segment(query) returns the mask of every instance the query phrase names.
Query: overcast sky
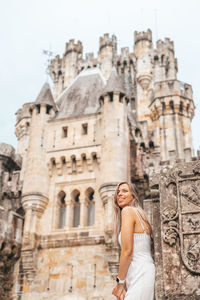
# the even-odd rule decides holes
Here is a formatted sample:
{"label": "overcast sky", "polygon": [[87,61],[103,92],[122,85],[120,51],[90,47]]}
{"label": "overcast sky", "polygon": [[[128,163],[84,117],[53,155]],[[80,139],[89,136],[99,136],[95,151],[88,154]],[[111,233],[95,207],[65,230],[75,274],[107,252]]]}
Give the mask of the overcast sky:
{"label": "overcast sky", "polygon": [[98,0],[7,0],[0,3],[0,90],[1,94],[0,125],[0,142],[9,143],[16,148],[17,142],[14,132],[15,120],[15,113],[24,103],[34,101],[46,79],[45,68],[46,57],[42,54],[42,50],[51,48],[54,53],[62,55],[64,51],[66,42],[70,39],[82,40],[84,53],[91,52],[97,53],[99,44],[99,37],[105,33],[116,34],[118,41],[118,51],[123,47],[128,47],[133,51],[133,38],[135,30],[140,31],[150,28],[153,33],[153,41],[155,46],[156,40],[168,37],[174,41],[175,47],[175,54],[178,59],[178,79],[192,85],[196,112],[192,123],[193,137],[193,143],[195,151],[200,148],[200,102],[200,0],[195,0],[156,0]]}

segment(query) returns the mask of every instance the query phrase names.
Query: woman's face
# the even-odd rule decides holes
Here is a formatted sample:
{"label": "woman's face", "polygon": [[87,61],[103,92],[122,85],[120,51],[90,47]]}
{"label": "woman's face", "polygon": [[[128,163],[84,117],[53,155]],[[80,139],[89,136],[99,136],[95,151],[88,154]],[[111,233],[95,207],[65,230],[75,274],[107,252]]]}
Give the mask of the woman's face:
{"label": "woman's face", "polygon": [[124,207],[129,205],[129,203],[133,200],[133,196],[131,192],[128,184],[124,183],[125,184],[121,184],[118,189],[117,198],[117,203],[120,208],[124,208]]}

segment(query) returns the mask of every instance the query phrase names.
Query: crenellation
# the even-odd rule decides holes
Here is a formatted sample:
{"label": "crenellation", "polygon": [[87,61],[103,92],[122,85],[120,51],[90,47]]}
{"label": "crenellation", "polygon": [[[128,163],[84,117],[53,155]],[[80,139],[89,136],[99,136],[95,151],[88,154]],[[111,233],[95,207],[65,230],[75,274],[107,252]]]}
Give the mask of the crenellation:
{"label": "crenellation", "polygon": [[152,33],[150,29],[146,30],[148,31],[144,31],[140,32],[136,31],[134,33],[134,43],[136,44],[141,41],[145,40],[151,43],[152,43]]}
{"label": "crenellation", "polygon": [[103,50],[101,49],[108,46],[112,48],[116,51],[117,43],[117,39],[115,35],[113,35],[110,37],[111,36],[107,33],[102,36],[104,37],[100,37],[99,42],[99,51]]}
{"label": "crenellation", "polygon": [[174,54],[174,42],[169,39],[170,38],[165,38],[164,41],[160,40],[159,39],[156,43],[156,46],[159,52],[166,51],[164,50],[169,50],[173,52]]}
{"label": "crenellation", "polygon": [[80,41],[79,40],[76,44],[74,39],[70,39],[72,40],[68,40],[70,41],[66,43],[66,46],[64,56],[72,52],[75,52],[79,54],[82,54],[83,50],[82,42]]}
{"label": "crenellation", "polygon": [[31,107],[33,102],[31,102],[23,104],[22,108],[17,111],[16,114],[16,127],[18,123],[24,119],[27,119],[27,123],[28,122],[31,116]]}
{"label": "crenellation", "polygon": [[122,48],[121,49],[121,56],[120,54],[121,59],[127,61],[125,62],[129,63],[129,47],[124,47]]}

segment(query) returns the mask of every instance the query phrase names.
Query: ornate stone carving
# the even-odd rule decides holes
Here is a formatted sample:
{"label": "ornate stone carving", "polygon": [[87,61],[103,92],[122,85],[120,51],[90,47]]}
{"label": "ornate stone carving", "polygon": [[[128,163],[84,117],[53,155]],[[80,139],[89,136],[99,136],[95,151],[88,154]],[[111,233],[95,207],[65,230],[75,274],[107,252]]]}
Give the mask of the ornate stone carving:
{"label": "ornate stone carving", "polygon": [[163,238],[165,242],[172,246],[175,244],[179,233],[178,232],[178,224],[175,220],[178,218],[178,214],[176,210],[172,207],[168,206],[163,211],[162,215],[163,223],[167,223],[167,227],[163,230]]}
{"label": "ornate stone carving", "polygon": [[[161,174],[164,179],[162,179],[162,184],[165,185],[165,190],[170,191],[167,194],[168,199],[167,203],[171,203],[162,209],[162,233],[164,242],[171,246],[175,246],[178,236],[180,241],[180,253],[182,261],[188,271],[194,274],[200,274],[200,229],[199,231],[200,223],[199,217],[200,217],[200,162],[187,165],[189,166],[178,165],[172,170],[169,169]],[[172,192],[173,186],[177,188],[171,193],[169,188],[170,184],[172,186],[171,190]]]}
{"label": "ornate stone carving", "polygon": [[192,203],[198,206],[200,206],[200,181],[197,181],[192,183],[192,181],[189,185],[183,186],[180,189],[180,191],[181,195],[185,197],[187,200],[187,201]]}

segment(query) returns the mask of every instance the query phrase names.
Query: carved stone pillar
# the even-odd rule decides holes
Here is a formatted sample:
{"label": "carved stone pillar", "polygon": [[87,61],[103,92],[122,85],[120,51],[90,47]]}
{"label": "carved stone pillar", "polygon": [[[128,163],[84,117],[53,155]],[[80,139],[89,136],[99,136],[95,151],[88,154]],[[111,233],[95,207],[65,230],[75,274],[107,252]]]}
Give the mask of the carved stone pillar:
{"label": "carved stone pillar", "polygon": [[114,210],[113,206],[114,196],[117,184],[118,183],[107,183],[109,184],[105,184],[101,185],[99,190],[101,198],[103,203],[104,209],[104,220],[105,228],[104,226],[105,238],[107,243],[111,243],[114,230],[113,225],[113,220]]}
{"label": "carved stone pillar", "polygon": [[[176,164],[173,168],[165,167],[161,170],[157,183],[152,183],[150,177],[150,189],[151,187],[150,199],[144,200],[144,207],[150,217],[153,226],[154,234],[154,256],[156,267],[156,276],[155,295],[158,300],[165,300],[169,299],[174,300],[180,299],[187,300],[199,299],[200,295],[199,281],[200,275],[200,212],[200,161]],[[156,174],[152,174],[152,179],[156,178]]]}
{"label": "carved stone pillar", "polygon": [[25,211],[25,217],[24,234],[22,246],[22,257],[23,269],[28,281],[31,282],[35,276],[37,260],[37,228],[39,221],[39,219],[44,211],[48,202],[48,198],[39,193],[31,194],[23,195],[22,200],[22,204]]}
{"label": "carved stone pillar", "polygon": [[66,206],[67,211],[66,216],[66,221],[65,225],[66,223],[66,228],[68,229],[72,227],[73,217],[73,204],[71,200],[69,201],[67,201],[66,204],[67,208]]}
{"label": "carved stone pillar", "polygon": [[78,226],[83,227],[87,225],[87,201],[86,203],[85,199],[83,199],[79,202],[81,203],[80,212],[80,225]]}

